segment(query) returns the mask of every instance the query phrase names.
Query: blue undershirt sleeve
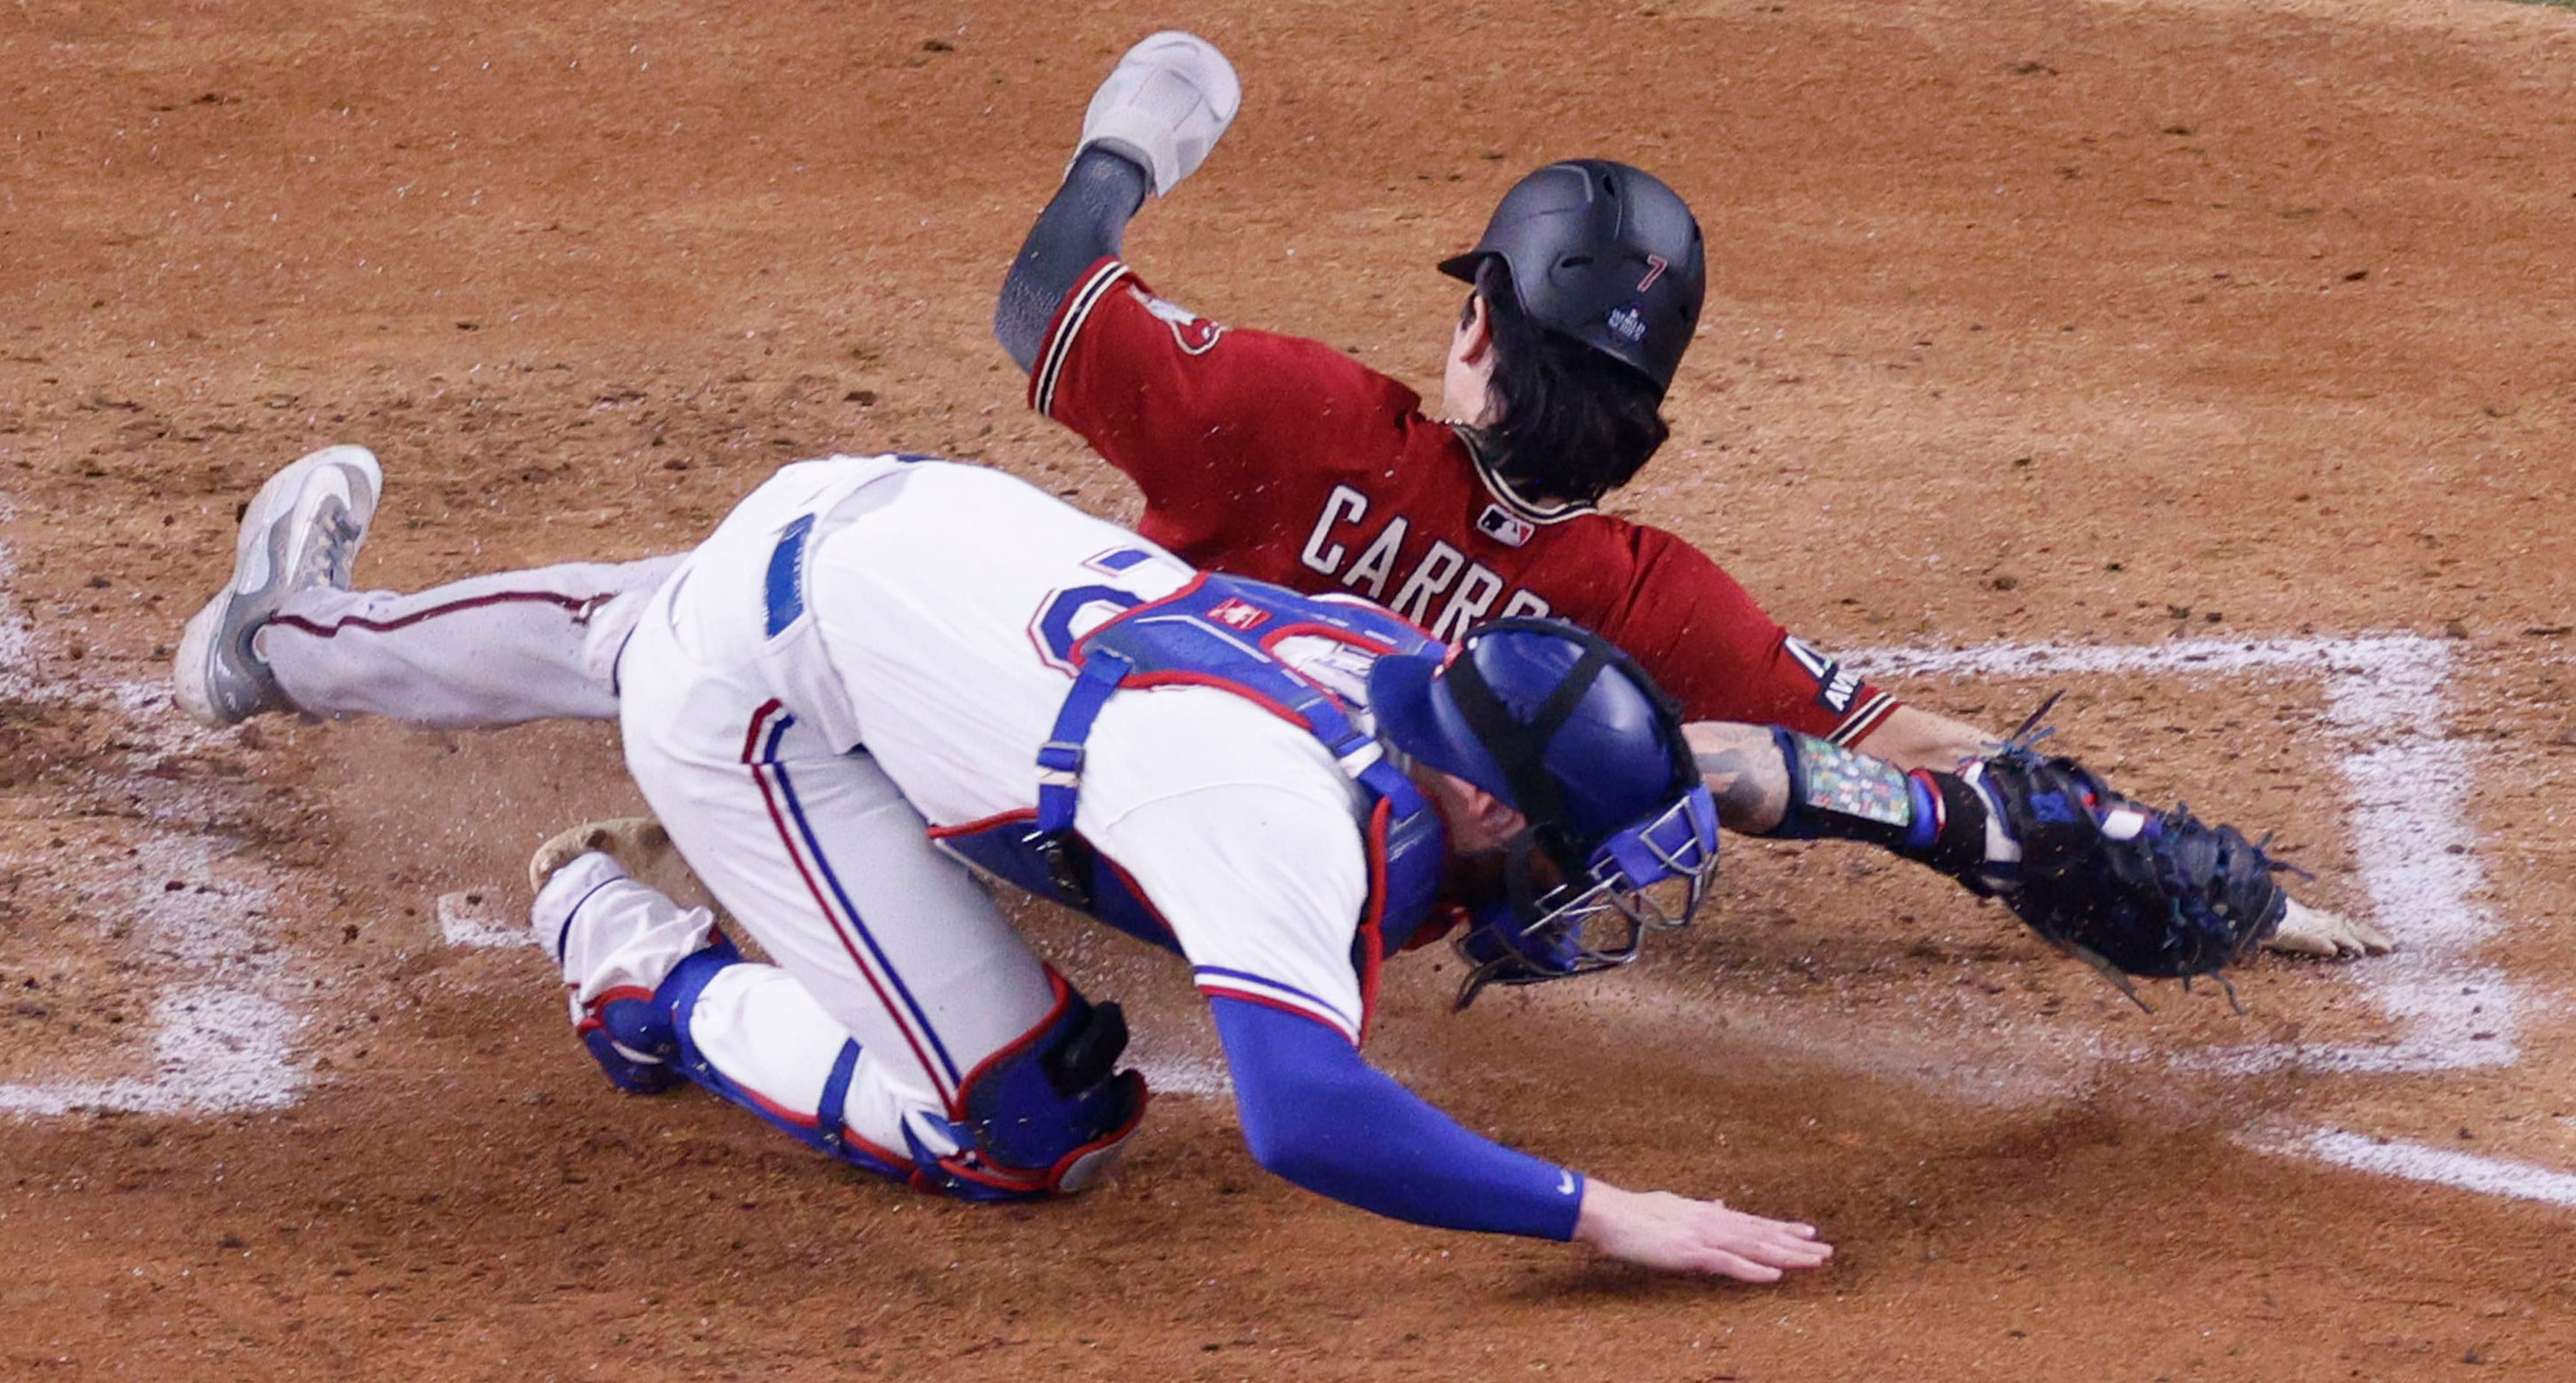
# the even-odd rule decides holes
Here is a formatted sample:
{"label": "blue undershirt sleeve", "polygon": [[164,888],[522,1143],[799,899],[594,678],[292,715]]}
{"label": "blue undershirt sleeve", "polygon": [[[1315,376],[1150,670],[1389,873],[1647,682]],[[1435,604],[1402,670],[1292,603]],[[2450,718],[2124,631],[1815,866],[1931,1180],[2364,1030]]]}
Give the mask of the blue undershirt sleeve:
{"label": "blue undershirt sleeve", "polygon": [[1095,146],[1079,153],[1056,194],[1032,228],[1004,281],[996,308],[994,334],[1023,373],[1030,370],[1060,303],[1098,259],[1119,253],[1126,224],[1140,208],[1151,188],[1150,174],[1125,156]]}
{"label": "blue undershirt sleeve", "polygon": [[1320,1021],[1244,1000],[1211,996],[1210,1005],[1231,1070],[1245,1138],[1260,1165],[1301,1187],[1378,1214],[1432,1227],[1566,1240],[1572,1237],[1584,1187],[1583,1176],[1479,1137],[1368,1064],[1341,1033]]}

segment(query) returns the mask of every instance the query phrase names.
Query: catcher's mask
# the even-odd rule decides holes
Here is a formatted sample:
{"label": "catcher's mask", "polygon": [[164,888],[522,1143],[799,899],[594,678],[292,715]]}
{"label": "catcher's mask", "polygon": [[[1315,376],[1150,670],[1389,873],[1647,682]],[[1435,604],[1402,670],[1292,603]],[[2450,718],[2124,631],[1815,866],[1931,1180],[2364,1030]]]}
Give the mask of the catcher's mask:
{"label": "catcher's mask", "polygon": [[1611,357],[1650,379],[1659,393],[1668,388],[1698,323],[1705,291],[1706,266],[1702,232],[1684,200],[1668,186],[1642,170],[1608,160],[1584,159],[1551,164],[1525,177],[1504,195],[1476,247],[1439,263],[1442,273],[1472,284],[1478,282],[1478,268],[1489,256],[1506,261],[1521,308],[1532,320]]}
{"label": "catcher's mask", "polygon": [[[1529,823],[1504,850],[1502,897],[1482,907],[1455,945],[1470,968],[1457,1003],[1462,1008],[1488,983],[1529,984],[1610,968],[1633,960],[1648,930],[1687,925],[1714,877],[1718,856],[1718,810],[1686,751],[1678,709],[1624,653],[1581,627],[1558,620],[1518,618],[1492,622],[1468,633],[1444,663],[1432,652],[1378,658],[1369,674],[1369,702],[1384,738],[1401,753],[1495,795]],[[1675,879],[1687,881],[1680,909],[1669,913],[1648,893],[1656,884]]]}

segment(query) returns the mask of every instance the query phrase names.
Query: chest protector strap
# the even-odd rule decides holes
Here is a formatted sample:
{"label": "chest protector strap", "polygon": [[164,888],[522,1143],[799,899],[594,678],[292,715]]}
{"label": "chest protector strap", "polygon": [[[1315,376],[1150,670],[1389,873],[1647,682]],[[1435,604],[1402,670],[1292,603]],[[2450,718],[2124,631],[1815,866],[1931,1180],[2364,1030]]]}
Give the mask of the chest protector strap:
{"label": "chest protector strap", "polygon": [[1365,795],[1370,894],[1355,938],[1354,961],[1371,991],[1378,960],[1404,948],[1432,913],[1446,856],[1438,814],[1360,725],[1352,705],[1291,669],[1269,651],[1285,637],[1322,637],[1372,653],[1419,650],[1431,642],[1408,624],[1374,609],[1316,601],[1274,586],[1208,575],[1172,597],[1125,612],[1075,644],[1078,672],[1038,757],[1037,811],[935,832],[942,845],[987,872],[1168,949],[1175,946],[1170,932],[1122,869],[1096,852],[1074,829],[1087,739],[1103,706],[1120,689],[1194,684],[1234,692],[1316,736]]}

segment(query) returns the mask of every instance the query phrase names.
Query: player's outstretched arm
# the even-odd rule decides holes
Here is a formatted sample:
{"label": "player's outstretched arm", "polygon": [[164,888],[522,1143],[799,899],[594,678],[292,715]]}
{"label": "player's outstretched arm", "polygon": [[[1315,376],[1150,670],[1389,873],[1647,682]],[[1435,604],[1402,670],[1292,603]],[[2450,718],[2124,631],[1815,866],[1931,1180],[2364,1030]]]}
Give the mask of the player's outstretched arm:
{"label": "player's outstretched arm", "polygon": [[1243,999],[1211,996],[1210,1007],[1229,1065],[1246,1143],[1262,1167],[1306,1189],[1378,1214],[1430,1227],[1564,1240],[1574,1235],[1584,1182],[1581,1175],[1479,1137],[1365,1062],[1344,1032],[1304,1014]]}
{"label": "player's outstretched arm", "polygon": [[1832,1254],[1812,1226],[1769,1220],[1671,1194],[1626,1192],[1480,1138],[1367,1064],[1341,1033],[1314,1019],[1233,998],[1210,999],[1233,1074],[1247,1143],[1264,1167],[1300,1186],[1373,1212],[1433,1227],[1579,1240],[1615,1257],[1659,1269],[1715,1273],[1754,1282],[1776,1281],[1785,1270],[1817,1266]]}
{"label": "player's outstretched arm", "polygon": [[1834,1252],[1810,1224],[1763,1218],[1728,1208],[1723,1202],[1694,1200],[1668,1192],[1634,1193],[1592,1179],[1586,1185],[1574,1238],[1614,1257],[1657,1269],[1713,1273],[1751,1282],[1776,1282],[1786,1271],[1818,1267]]}
{"label": "player's outstretched arm", "polygon": [[2295,953],[2328,956],[2384,954],[2391,941],[2374,927],[2297,904],[2278,888],[2271,857],[2232,828],[2208,826],[2181,809],[2161,811],[2131,803],[2073,760],[2042,757],[2021,744],[1987,743],[1964,765],[1908,771],[1873,755],[1781,728],[1701,721],[1685,727],[1695,764],[1719,805],[1721,823],[1738,833],[1794,839],[1843,839],[1875,844],[1949,875],[1979,895],[2000,896],[2040,933],[2133,975],[2203,974],[2234,962],[2253,943]]}
{"label": "player's outstretched arm", "polygon": [[1148,195],[1166,195],[1201,165],[1240,107],[1240,86],[1232,67],[1213,45],[1193,35],[1166,30],[1132,47],[1096,93],[1087,111],[1082,137],[1061,188],[1034,225],[1004,282],[995,316],[995,336],[1024,372],[1032,368],[1050,321],[1093,264],[1122,250],[1124,228]]}
{"label": "player's outstretched arm", "polygon": [[1953,771],[1988,752],[2001,737],[1982,731],[1978,727],[1907,704],[1892,710],[1883,722],[1858,741],[1856,748],[1905,770],[1926,769]]}
{"label": "player's outstretched arm", "polygon": [[[1920,769],[1950,772],[1989,753],[2003,738],[1966,723],[1906,705],[1897,708],[1856,746],[1865,753],[1909,771]],[[2261,943],[2267,949],[2287,954],[2337,959],[2382,955],[2393,950],[2393,939],[2369,921],[2313,907],[2288,897],[2282,921]]]}
{"label": "player's outstretched arm", "polygon": [[1740,835],[1770,835],[1781,826],[1788,808],[1791,779],[1785,761],[1769,728],[1725,722],[1694,722],[1685,726],[1685,736],[1696,766],[1718,806],[1721,826]]}
{"label": "player's outstretched arm", "polygon": [[1121,253],[1124,229],[1150,191],[1150,177],[1137,161],[1103,147],[1079,152],[1058,191],[1031,230],[1004,281],[996,309],[994,335],[1023,373],[1033,368],[1049,327],[1066,296],[1076,290],[1090,266]]}

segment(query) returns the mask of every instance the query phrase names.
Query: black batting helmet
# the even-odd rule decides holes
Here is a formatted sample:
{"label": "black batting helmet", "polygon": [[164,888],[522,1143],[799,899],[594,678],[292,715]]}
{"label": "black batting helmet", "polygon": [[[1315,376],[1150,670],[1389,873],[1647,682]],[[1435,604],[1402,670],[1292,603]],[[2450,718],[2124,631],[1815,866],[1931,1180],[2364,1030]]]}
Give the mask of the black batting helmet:
{"label": "black batting helmet", "polygon": [[1631,166],[1586,158],[1552,164],[1524,178],[1504,195],[1475,249],[1440,263],[1441,272],[1473,284],[1480,264],[1491,255],[1505,260],[1523,312],[1542,326],[1577,340],[1649,377],[1659,390],[1668,388],[1698,322],[1705,289],[1705,262],[1701,231],[1685,202],[1663,182]]}

